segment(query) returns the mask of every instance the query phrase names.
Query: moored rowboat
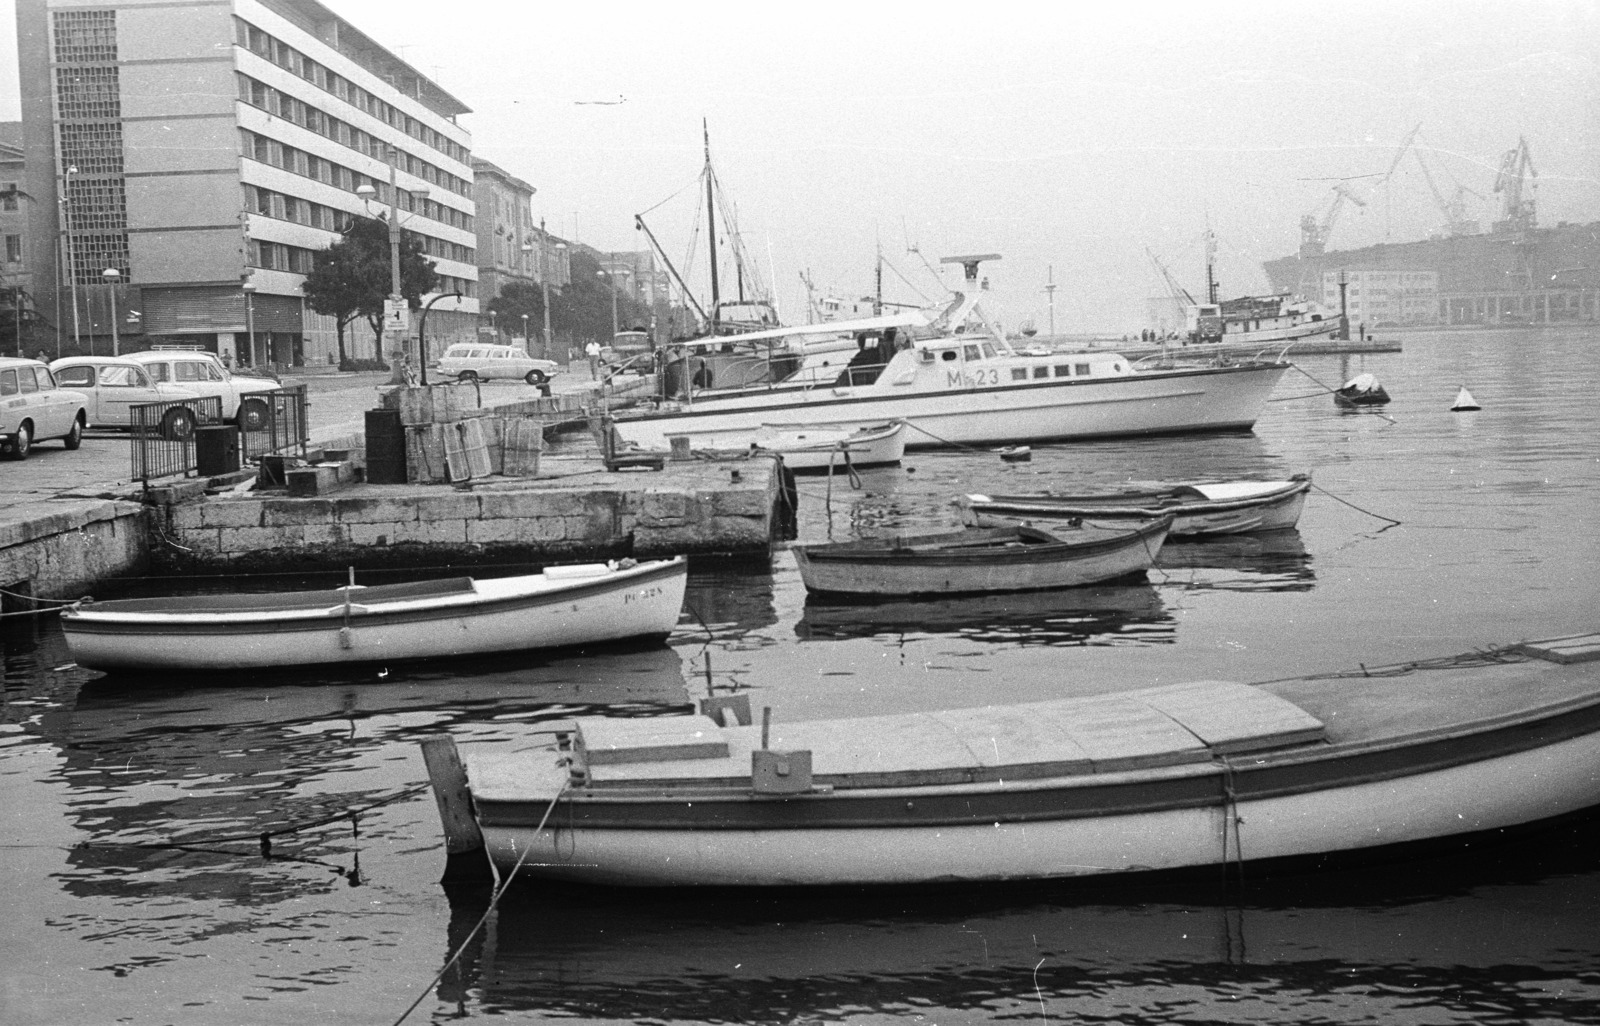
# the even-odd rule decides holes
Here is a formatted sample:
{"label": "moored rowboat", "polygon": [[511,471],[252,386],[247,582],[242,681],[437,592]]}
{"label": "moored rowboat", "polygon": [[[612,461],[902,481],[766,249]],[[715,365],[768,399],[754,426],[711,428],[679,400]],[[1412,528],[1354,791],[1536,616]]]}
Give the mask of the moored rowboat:
{"label": "moored rowboat", "polygon": [[896,421],[856,428],[814,424],[764,424],[757,428],[672,432],[667,435],[669,443],[682,437],[692,450],[728,450],[775,453],[783,458],[785,466],[794,471],[809,471],[894,465],[902,461],[906,445],[904,421]]}
{"label": "moored rowboat", "polygon": [[677,623],[686,587],[687,561],[679,557],[630,565],[592,564],[550,567],[537,574],[480,580],[469,577],[316,591],[170,597],[89,602],[62,612],[61,621],[70,652],[81,666],[102,671],[220,670],[456,657],[645,637],[665,637]]}
{"label": "moored rowboat", "polygon": [[456,871],[485,870],[484,852],[501,873],[602,885],[663,886],[909,885],[1130,874],[1378,851],[1392,846],[1457,841],[1539,823],[1600,806],[1600,634],[1470,652],[1465,656],[1257,685],[1209,681],[1018,705],[783,724],[759,723],[724,699],[707,700],[701,716],[577,720],[546,750],[474,748],[463,763],[447,735],[423,743]]}
{"label": "moored rowboat", "polygon": [[1024,526],[972,528],[962,531],[795,546],[793,550],[804,585],[809,592],[848,596],[948,595],[1039,590],[1086,585],[1144,573],[1154,563],[1172,522],[1172,515],[1158,515],[1140,524],[1105,527],[1088,524],[1061,524],[1051,533]]}
{"label": "moored rowboat", "polygon": [[1175,537],[1271,531],[1295,527],[1312,483],[1308,475],[1298,473],[1288,480],[1179,484],[1147,489],[1065,495],[1046,493],[1003,495],[968,494],[957,500],[965,522],[976,525],[994,521],[981,519],[984,515],[1016,520],[1046,520],[1089,518],[1104,522],[1119,520],[1137,521],[1172,513],[1176,516],[1170,534]]}

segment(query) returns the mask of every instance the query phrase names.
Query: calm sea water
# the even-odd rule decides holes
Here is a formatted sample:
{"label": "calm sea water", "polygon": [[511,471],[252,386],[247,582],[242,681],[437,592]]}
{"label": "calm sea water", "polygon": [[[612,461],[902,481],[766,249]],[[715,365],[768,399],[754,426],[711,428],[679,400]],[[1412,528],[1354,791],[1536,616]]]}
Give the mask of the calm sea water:
{"label": "calm sea water", "polygon": [[[991,452],[913,454],[903,468],[802,482],[801,539],[952,525],[960,492],[1101,486],[1141,480],[1313,473],[1317,486],[1296,533],[1167,546],[1147,583],[1020,598],[834,607],[808,602],[786,551],[760,566],[696,567],[685,617],[669,645],[635,651],[330,678],[238,677],[207,687],[129,689],[72,666],[54,623],[0,630],[0,896],[0,1023],[394,1023],[418,997],[407,1023],[493,1016],[502,1021],[649,1022],[1598,1023],[1600,1010],[1600,825],[1584,822],[1524,843],[1384,870],[1160,889],[1043,887],[922,896],[568,898],[522,889],[462,948],[485,908],[482,895],[445,893],[437,816],[415,742],[442,729],[470,744],[527,744],[530,727],[583,710],[642,717],[680,706],[709,688],[745,687],[780,719],[1041,699],[1200,678],[1259,680],[1429,656],[1595,628],[1599,595],[1600,331],[1415,334],[1402,354],[1366,357],[1395,399],[1380,415],[1340,413],[1319,389],[1363,368],[1359,359],[1305,358],[1251,434],[1036,448],[1032,463],[1007,465]],[[1475,414],[1448,411],[1463,383],[1484,407]],[[464,957],[434,984],[457,947]]]}

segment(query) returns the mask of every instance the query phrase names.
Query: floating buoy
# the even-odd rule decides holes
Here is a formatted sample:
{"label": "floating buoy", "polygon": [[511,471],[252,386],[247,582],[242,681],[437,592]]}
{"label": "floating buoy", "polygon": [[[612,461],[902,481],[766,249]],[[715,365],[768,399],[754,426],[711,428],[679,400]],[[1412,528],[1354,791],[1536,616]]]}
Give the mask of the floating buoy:
{"label": "floating buoy", "polygon": [[1462,385],[1451,408],[1451,412],[1467,412],[1481,410],[1480,406],[1465,386]]}
{"label": "floating buoy", "polygon": [[1014,446],[1001,449],[1000,454],[1003,461],[1010,462],[1031,461],[1031,449],[1026,446]]}

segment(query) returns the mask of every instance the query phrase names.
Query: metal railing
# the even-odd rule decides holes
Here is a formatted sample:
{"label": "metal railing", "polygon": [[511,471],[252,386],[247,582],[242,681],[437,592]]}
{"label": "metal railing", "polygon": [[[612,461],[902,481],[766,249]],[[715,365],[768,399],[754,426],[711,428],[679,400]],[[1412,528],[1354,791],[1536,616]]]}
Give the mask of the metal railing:
{"label": "metal railing", "polygon": [[309,406],[304,384],[242,395],[236,422],[224,422],[220,397],[198,397],[135,405],[130,408],[132,480],[139,480],[147,489],[152,479],[190,474],[199,470],[197,435],[202,429],[232,423],[236,425],[240,466],[262,456],[297,448],[304,455],[309,443]]}

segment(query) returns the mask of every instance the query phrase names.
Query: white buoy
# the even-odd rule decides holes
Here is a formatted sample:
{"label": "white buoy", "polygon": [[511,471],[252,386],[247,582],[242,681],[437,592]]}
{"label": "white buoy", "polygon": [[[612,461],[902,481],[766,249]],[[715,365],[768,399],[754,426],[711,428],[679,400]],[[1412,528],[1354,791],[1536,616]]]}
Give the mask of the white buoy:
{"label": "white buoy", "polygon": [[1462,386],[1451,408],[1451,412],[1467,412],[1481,410],[1480,406],[1465,386]]}

